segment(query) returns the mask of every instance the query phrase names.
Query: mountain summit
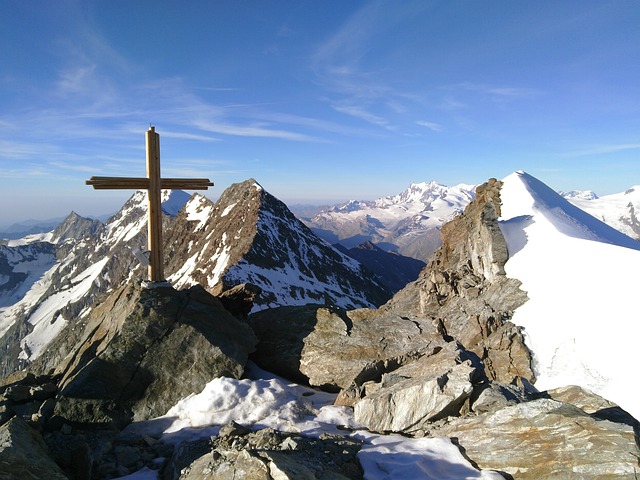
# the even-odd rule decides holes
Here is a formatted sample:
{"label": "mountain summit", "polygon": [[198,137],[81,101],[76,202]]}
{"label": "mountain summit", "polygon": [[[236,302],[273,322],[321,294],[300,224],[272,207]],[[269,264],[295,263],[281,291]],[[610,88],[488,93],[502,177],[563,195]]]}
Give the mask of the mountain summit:
{"label": "mountain summit", "polygon": [[640,269],[640,243],[623,234],[574,206],[539,180],[520,170],[506,177],[501,191],[502,201],[500,227],[507,241],[509,256],[505,269],[508,276],[520,280],[530,300],[515,311],[512,322],[525,328],[528,347],[533,351],[538,389],[551,388],[569,384],[582,386],[618,403],[636,417],[640,417],[637,399],[640,394],[640,388],[635,380],[636,344],[640,328],[637,321],[637,283],[634,276]]}
{"label": "mountain summit", "polygon": [[172,273],[169,279],[176,288],[200,284],[216,295],[238,284],[249,283],[260,287],[264,293],[255,300],[255,309],[287,304],[325,303],[347,308],[370,307],[381,305],[390,297],[390,292],[376,280],[375,276],[355,260],[331,247],[320,239],[290,212],[286,205],[268,193],[253,178],[228,188],[214,204],[201,195],[194,195],[174,222],[166,239],[167,245],[166,258],[170,259],[168,269]]}

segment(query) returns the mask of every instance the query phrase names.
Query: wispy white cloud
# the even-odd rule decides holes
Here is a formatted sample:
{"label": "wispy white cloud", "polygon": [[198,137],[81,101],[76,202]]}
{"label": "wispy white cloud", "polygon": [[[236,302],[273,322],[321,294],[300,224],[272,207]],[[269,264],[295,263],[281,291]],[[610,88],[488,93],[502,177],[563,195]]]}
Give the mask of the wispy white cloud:
{"label": "wispy white cloud", "polygon": [[624,143],[620,144],[598,144],[589,146],[563,154],[564,157],[578,157],[595,155],[599,155],[618,152],[628,150],[640,149],[640,143]]}
{"label": "wispy white cloud", "polygon": [[202,135],[190,133],[170,131],[163,131],[163,136],[171,138],[177,138],[181,139],[194,140],[206,142],[216,142],[221,140],[221,139],[213,137],[206,135]]}
{"label": "wispy white cloud", "polygon": [[440,124],[433,122],[420,120],[422,121],[420,121],[415,122],[419,125],[427,128],[435,132],[442,132],[443,130],[442,126]]}
{"label": "wispy white cloud", "polygon": [[43,146],[42,144],[17,142],[9,140],[0,139],[0,161],[13,161],[21,159],[28,158],[39,155],[47,154],[52,150],[52,146]]}
{"label": "wispy white cloud", "polygon": [[94,172],[96,168],[88,165],[76,164],[67,162],[59,161],[51,161],[47,164],[58,169],[68,170],[72,171],[81,172]]}
{"label": "wispy white cloud", "polygon": [[376,66],[376,57],[369,55],[374,45],[386,42],[386,36],[405,21],[414,17],[416,11],[429,7],[429,2],[405,2],[395,5],[393,9],[386,8],[385,2],[371,1],[361,8],[318,47],[311,59],[311,66],[318,84],[327,91],[328,101],[334,110],[364,121],[370,124],[390,130],[396,130],[394,119],[409,111],[407,104],[419,101],[420,96],[396,87],[384,73],[388,69],[387,65]]}
{"label": "wispy white cloud", "polygon": [[233,136],[252,137],[273,138],[297,141],[321,141],[321,139],[308,135],[286,130],[267,128],[261,125],[244,125],[234,124],[230,122],[223,122],[212,120],[195,120],[192,124],[201,130],[216,133]]}
{"label": "wispy white cloud", "polygon": [[372,124],[389,129],[393,128],[388,121],[384,118],[368,111],[361,105],[347,104],[341,105],[335,104],[331,107],[337,111],[354,117],[369,123]]}
{"label": "wispy white cloud", "polygon": [[480,84],[471,82],[463,82],[461,83],[450,86],[451,89],[456,90],[465,90],[500,97],[507,97],[511,98],[524,97],[530,97],[539,95],[543,92],[538,89],[524,87],[497,85]]}

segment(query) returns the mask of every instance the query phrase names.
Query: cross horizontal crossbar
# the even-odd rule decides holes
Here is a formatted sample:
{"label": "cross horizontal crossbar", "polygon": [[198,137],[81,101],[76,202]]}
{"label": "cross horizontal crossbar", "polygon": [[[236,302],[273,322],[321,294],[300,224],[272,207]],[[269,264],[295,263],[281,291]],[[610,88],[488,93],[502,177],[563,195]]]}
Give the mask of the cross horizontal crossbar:
{"label": "cross horizontal crossbar", "polygon": [[[108,177],[94,176],[86,181],[86,185],[91,185],[95,189],[149,189],[149,178],[141,177]],[[202,190],[206,190],[215,184],[208,179],[186,178],[160,178],[160,189],[167,189]]]}

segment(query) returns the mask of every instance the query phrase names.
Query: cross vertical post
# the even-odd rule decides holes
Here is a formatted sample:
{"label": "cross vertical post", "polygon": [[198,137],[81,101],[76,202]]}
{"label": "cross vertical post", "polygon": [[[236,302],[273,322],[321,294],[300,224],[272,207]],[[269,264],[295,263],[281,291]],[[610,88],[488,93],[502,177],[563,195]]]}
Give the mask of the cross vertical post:
{"label": "cross vertical post", "polygon": [[150,282],[160,282],[164,280],[162,237],[162,216],[160,178],[159,136],[155,131],[153,125],[146,133],[147,175],[149,180],[148,193],[148,249],[150,253],[148,272]]}
{"label": "cross vertical post", "polygon": [[164,283],[164,265],[162,237],[162,214],[161,191],[165,189],[206,190],[215,184],[206,178],[162,178],[160,168],[160,148],[159,135],[155,131],[155,127],[151,126],[146,133],[147,177],[104,177],[94,176],[85,182],[95,189],[143,189],[148,191],[148,239],[149,261],[148,274],[150,283]]}

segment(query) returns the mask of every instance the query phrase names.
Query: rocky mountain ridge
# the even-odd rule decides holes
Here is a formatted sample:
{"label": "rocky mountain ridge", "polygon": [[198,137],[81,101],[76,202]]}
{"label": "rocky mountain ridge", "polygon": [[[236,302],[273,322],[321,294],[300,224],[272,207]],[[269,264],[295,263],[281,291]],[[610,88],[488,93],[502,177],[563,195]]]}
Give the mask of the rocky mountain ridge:
{"label": "rocky mountain ridge", "polygon": [[227,188],[215,204],[202,196],[196,194],[177,217],[166,237],[169,279],[176,288],[200,284],[216,295],[238,284],[250,283],[261,288],[263,293],[255,302],[255,309],[286,304],[327,303],[349,308],[378,306],[390,298],[390,291],[357,261],[331,247],[317,237],[278,200],[266,192],[255,180],[251,179]]}

